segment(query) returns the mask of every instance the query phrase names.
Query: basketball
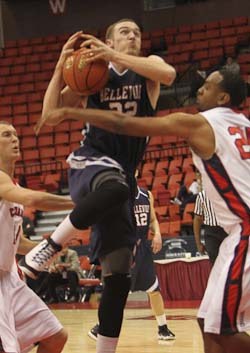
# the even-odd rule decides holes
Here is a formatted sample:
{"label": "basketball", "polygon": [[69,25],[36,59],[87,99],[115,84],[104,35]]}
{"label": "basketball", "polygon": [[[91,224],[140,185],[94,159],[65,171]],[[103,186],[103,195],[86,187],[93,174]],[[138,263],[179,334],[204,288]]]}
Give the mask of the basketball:
{"label": "basketball", "polygon": [[107,63],[104,60],[100,59],[90,63],[86,63],[85,58],[83,54],[83,49],[75,51],[71,56],[69,56],[66,60],[63,67],[63,78],[65,82],[74,92],[88,96],[97,92],[101,90],[105,85],[108,79],[109,72]]}

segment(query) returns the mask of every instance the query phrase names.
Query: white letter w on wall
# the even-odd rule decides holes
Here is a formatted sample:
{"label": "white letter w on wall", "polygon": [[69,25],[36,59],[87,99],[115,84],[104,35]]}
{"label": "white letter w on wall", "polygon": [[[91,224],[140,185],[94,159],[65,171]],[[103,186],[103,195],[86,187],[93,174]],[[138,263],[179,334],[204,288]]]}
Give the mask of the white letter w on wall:
{"label": "white letter w on wall", "polygon": [[52,11],[55,15],[64,13],[66,4],[66,0],[49,0],[49,3]]}

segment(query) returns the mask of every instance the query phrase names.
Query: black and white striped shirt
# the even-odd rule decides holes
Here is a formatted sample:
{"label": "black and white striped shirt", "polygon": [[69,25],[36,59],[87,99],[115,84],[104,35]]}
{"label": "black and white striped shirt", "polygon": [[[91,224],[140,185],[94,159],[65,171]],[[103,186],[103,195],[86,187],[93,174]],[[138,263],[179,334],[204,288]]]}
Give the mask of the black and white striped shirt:
{"label": "black and white striped shirt", "polygon": [[214,226],[218,226],[218,225],[214,211],[212,205],[210,201],[207,197],[204,190],[200,192],[199,192],[196,198],[195,206],[194,210],[194,214],[198,215],[203,217],[203,222],[205,225]]}

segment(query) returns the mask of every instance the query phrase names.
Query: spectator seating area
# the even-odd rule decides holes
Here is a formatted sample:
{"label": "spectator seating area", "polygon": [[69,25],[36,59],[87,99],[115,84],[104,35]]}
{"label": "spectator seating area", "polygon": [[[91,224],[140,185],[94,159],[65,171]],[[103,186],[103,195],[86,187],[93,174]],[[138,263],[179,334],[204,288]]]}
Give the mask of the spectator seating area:
{"label": "spectator seating area", "polygon": [[[188,25],[184,25],[177,27],[172,27],[143,33],[142,49],[144,54],[148,54],[154,52],[167,50],[167,55],[164,57],[167,62],[174,65],[178,72],[181,73],[187,70],[191,62],[198,62],[201,70],[207,70],[219,64],[223,57],[231,56],[235,56],[239,46],[249,45],[250,33],[250,24],[248,16],[244,17],[239,17],[232,19],[225,19],[208,23]],[[239,57],[243,76],[249,74],[250,68],[249,55],[243,55]]]}
{"label": "spectator seating area", "polygon": [[[22,156],[17,168],[16,175],[20,183],[34,189],[42,189],[50,191],[58,191],[67,184],[66,164],[65,159],[72,150],[79,146],[79,142],[82,138],[82,124],[76,121],[67,121],[54,128],[50,127],[44,127],[38,137],[34,135],[34,125],[41,114],[43,97],[63,44],[68,39],[69,34],[64,35],[27,39],[6,42],[5,48],[0,50],[0,120],[6,120],[14,124],[20,137]],[[159,53],[168,62],[174,65],[179,76],[186,72],[191,65],[198,64],[199,69],[207,71],[218,65],[226,56],[236,56],[242,73],[247,81],[250,76],[250,51],[242,52],[242,48],[249,49],[250,41],[250,19],[246,16],[206,23],[167,28],[142,33],[142,54]],[[177,194],[181,184],[190,185],[195,177],[191,154],[185,140],[174,137],[167,136],[151,138],[141,168],[140,184],[152,190],[155,200],[157,214],[161,223],[163,236],[176,235],[180,234],[182,225],[191,225],[193,206],[188,204],[181,217],[178,207],[170,202]],[[168,110],[162,110],[157,114],[161,116],[178,110],[192,113],[196,112],[195,107],[189,106]],[[249,117],[250,96],[241,110]],[[105,31],[101,30],[91,33],[103,39]]]}
{"label": "spectator seating area", "polygon": [[[141,176],[138,180],[139,185],[148,189],[150,189],[154,197],[155,208],[158,219],[161,224],[161,231],[163,236],[173,236],[180,235],[183,228],[190,227],[192,224],[192,215],[194,207],[194,204],[187,204],[182,215],[180,211],[180,206],[177,204],[173,204],[173,200],[177,195],[181,185],[184,185],[188,188],[195,179],[195,170],[189,148],[186,146],[178,147],[178,138],[176,142],[172,142],[173,146],[168,146],[167,150],[173,150],[173,157],[169,152],[167,158],[163,159],[156,159],[145,161],[141,169]],[[164,151],[164,145],[159,145],[160,152]],[[185,147],[184,155],[182,152],[184,148]],[[149,142],[149,147],[152,145]]]}

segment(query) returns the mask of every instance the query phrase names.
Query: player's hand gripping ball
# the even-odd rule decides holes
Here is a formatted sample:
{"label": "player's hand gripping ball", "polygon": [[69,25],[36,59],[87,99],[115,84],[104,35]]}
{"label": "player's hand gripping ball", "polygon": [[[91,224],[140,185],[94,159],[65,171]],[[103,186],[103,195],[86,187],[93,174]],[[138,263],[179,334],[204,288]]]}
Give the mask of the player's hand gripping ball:
{"label": "player's hand gripping ball", "polygon": [[82,49],[76,51],[70,56],[66,59],[63,68],[63,78],[66,84],[75,92],[87,96],[95,93],[99,91],[104,87],[107,82],[109,74],[108,65],[104,60],[100,59],[90,63],[86,63],[84,54]]}

